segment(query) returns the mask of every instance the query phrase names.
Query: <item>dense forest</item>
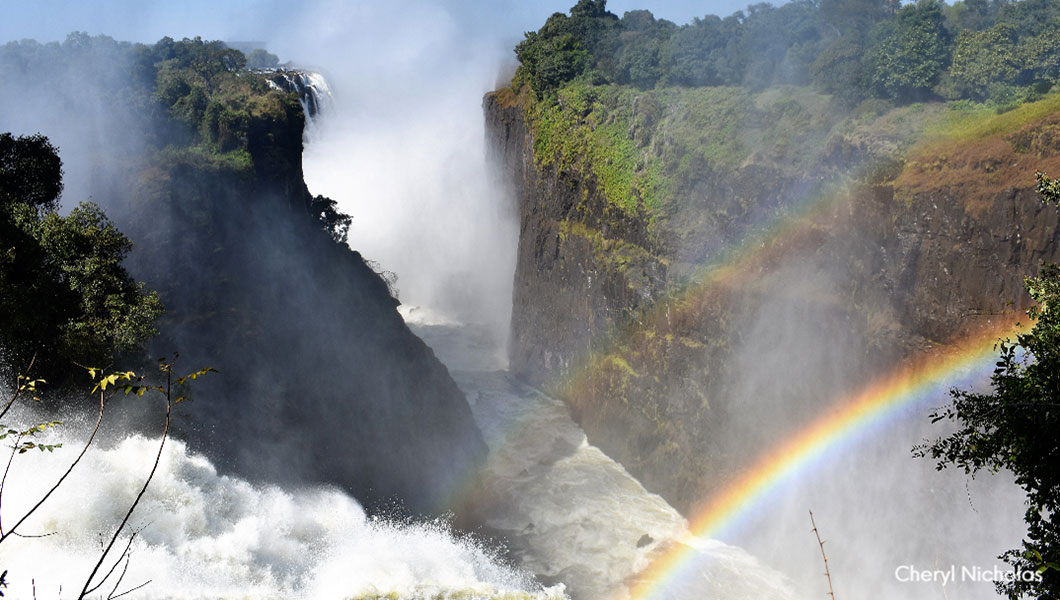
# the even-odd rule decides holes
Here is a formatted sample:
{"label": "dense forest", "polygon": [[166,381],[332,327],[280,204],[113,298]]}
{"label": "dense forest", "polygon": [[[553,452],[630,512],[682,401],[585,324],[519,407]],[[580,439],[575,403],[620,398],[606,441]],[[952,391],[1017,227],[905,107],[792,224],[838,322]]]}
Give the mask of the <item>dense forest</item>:
{"label": "dense forest", "polygon": [[896,0],[797,0],[777,6],[760,2],[727,17],[705,16],[681,27],[641,9],[627,12],[620,18],[606,10],[606,0],[580,0],[568,14],[554,13],[539,31],[528,33],[515,52],[521,64],[516,82],[528,82],[539,95],[546,95],[576,78],[592,84],[615,83],[650,89],[659,86],[745,86],[758,90],[777,84],[810,85],[852,103],[872,97],[904,102],[933,99],[990,101],[1004,107],[1042,96],[1060,73],[1060,4],[1046,0],[968,0],[947,4],[939,0],[921,0],[903,5]]}

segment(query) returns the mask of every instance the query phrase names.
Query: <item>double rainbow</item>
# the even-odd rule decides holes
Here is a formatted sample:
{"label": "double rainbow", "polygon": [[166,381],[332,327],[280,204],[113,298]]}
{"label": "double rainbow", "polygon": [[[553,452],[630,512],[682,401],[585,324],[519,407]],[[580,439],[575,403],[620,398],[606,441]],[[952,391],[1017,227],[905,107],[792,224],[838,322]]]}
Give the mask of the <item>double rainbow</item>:
{"label": "double rainbow", "polygon": [[[922,399],[933,397],[969,371],[983,372],[995,358],[997,339],[1027,330],[1028,326],[1016,324],[1014,316],[997,320],[953,345],[933,349],[874,380],[860,390],[836,403],[832,410],[770,450],[736,480],[713,496],[690,520],[690,531],[697,537],[717,537],[747,516],[777,489],[811,466],[836,446],[859,436],[868,428],[893,418]],[[697,554],[693,548],[677,545],[639,574],[630,591],[632,600],[646,600],[663,597],[665,590],[682,579],[695,567]]]}

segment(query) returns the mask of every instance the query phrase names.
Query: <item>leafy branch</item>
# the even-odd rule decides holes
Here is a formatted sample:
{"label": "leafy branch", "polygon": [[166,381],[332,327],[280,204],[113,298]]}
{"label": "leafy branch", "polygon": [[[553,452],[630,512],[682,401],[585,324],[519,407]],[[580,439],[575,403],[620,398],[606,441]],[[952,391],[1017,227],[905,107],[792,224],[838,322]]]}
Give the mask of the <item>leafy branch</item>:
{"label": "leafy branch", "polygon": [[[166,380],[165,385],[142,385],[143,378],[130,371],[110,374],[98,380],[94,388],[102,395],[108,387],[122,391],[126,396],[134,392],[139,398],[149,391],[159,392],[165,399],[165,412],[160,443],[151,469],[136,497],[127,510],[121,522],[114,532],[88,577],[78,598],[80,600],[101,588],[114,573],[118,565],[125,561],[125,566],[109,595],[108,600],[124,595],[149,583],[145,582],[120,594],[115,594],[127,570],[130,549],[137,532],[133,533],[122,551],[107,572],[93,585],[96,577],[143,497],[158,468],[170,428],[173,405],[184,400],[184,396],[173,397],[174,363],[179,356],[175,354],[173,360],[159,359],[159,370],[165,374]],[[182,385],[190,379],[194,380],[210,372],[217,372],[215,368],[207,367],[186,375],[176,377],[176,385]],[[95,370],[90,368],[90,375],[95,376]]]}
{"label": "leafy branch", "polygon": [[[99,368],[85,368],[93,382],[92,395],[98,395],[99,401],[96,421],[86,442],[63,474],[11,528],[5,531],[0,518],[0,545],[12,536],[27,537],[16,532],[63,484],[88,451],[100,429],[108,400],[116,394],[143,396],[149,392],[158,393],[165,401],[165,411],[161,440],[151,469],[120,523],[111,535],[78,596],[79,600],[99,590],[117,575],[106,598],[112,600],[128,594],[150,583],[145,582],[118,593],[128,569],[132,545],[140,530],[133,531],[113,561],[108,561],[134,512],[144,496],[151,481],[156,474],[170,429],[173,406],[185,400],[185,395],[174,396],[175,386],[180,386],[216,370],[209,366],[181,376],[174,375],[174,364],[178,357],[175,353],[173,360],[159,359],[159,371],[165,375],[164,385],[145,383],[145,378],[132,371],[115,372],[106,374]],[[25,428],[0,426],[0,440],[11,440],[11,451],[0,479],[0,508],[4,490],[14,457],[34,449],[51,452],[62,447],[62,443],[44,443],[35,439],[39,435],[63,425],[61,421],[48,421]],[[38,385],[45,383],[42,379],[32,379],[25,375],[18,375],[14,392],[0,413],[0,418],[6,415],[18,399],[28,393],[34,394],[35,402]],[[7,587],[6,570],[0,580],[0,587]]]}

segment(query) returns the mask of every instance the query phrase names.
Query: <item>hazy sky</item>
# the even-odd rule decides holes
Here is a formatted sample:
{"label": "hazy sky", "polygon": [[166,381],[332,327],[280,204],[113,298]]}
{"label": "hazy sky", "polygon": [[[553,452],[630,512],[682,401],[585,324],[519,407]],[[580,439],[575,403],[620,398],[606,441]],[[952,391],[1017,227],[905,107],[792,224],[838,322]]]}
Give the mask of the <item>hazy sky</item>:
{"label": "hazy sky", "polygon": [[[300,20],[307,6],[328,5],[330,9],[352,12],[376,13],[382,7],[398,15],[416,10],[425,3],[413,0],[361,2],[283,2],[263,0],[189,0],[165,2],[137,0],[94,1],[86,0],[36,0],[32,1],[0,0],[4,17],[0,21],[0,41],[32,38],[42,41],[62,40],[70,31],[86,31],[91,34],[106,34],[121,40],[152,42],[166,35],[175,38],[200,36],[207,39],[242,40],[272,40],[282,35],[285,23]],[[498,37],[520,36],[523,31],[538,28],[552,12],[568,10],[575,0],[526,1],[522,0],[442,0],[430,4],[442,7],[453,15],[461,15],[472,27]],[[693,17],[711,14],[728,15],[747,6],[748,0],[610,0],[607,8],[620,16],[627,10],[646,7],[658,17],[684,24]]]}

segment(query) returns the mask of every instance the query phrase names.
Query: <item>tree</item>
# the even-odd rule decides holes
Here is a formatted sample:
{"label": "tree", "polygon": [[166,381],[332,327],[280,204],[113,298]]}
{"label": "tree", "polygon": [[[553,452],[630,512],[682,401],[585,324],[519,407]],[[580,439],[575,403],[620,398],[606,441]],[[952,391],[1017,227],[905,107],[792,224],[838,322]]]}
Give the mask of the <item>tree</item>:
{"label": "tree", "polygon": [[992,25],[1001,6],[1001,2],[997,0],[959,0],[946,7],[946,21],[950,30],[956,32],[965,30],[980,31]]}
{"label": "tree", "polygon": [[595,64],[593,59],[601,45],[612,48],[620,25],[617,16],[606,10],[606,0],[580,0],[571,10],[570,16],[557,12],[550,16],[539,31],[526,33],[525,38],[514,50],[521,65],[516,77],[529,83],[539,97],[546,96],[559,87],[592,69]]}
{"label": "tree", "polygon": [[862,61],[864,50],[857,38],[847,36],[836,39],[823,50],[811,67],[811,71],[814,83],[824,92],[831,94],[852,105],[865,98],[866,94]]}
{"label": "tree", "polygon": [[520,70],[525,73],[533,89],[540,98],[581,74],[589,63],[589,54],[572,35],[566,34],[550,37],[537,32],[528,32],[525,39],[516,47],[516,55],[521,64]]}
{"label": "tree", "polygon": [[960,91],[976,99],[983,99],[988,97],[991,84],[1013,85],[1017,83],[1024,67],[1024,60],[1021,54],[1018,41],[1018,32],[1015,26],[1009,23],[1002,23],[980,32],[962,31],[958,36],[950,74]]}
{"label": "tree", "polygon": [[947,66],[950,58],[948,33],[944,26],[941,8],[934,0],[922,0],[918,3],[904,6],[893,20],[885,21],[873,30],[866,58],[870,85],[880,95],[905,101],[926,98]]}
{"label": "tree", "polygon": [[626,84],[630,83],[641,89],[653,88],[662,75],[659,56],[660,50],[660,39],[666,38],[664,21],[657,21],[649,10],[637,10],[626,12],[621,21],[624,30],[619,36],[620,47],[618,51],[615,79],[617,83]]}
{"label": "tree", "polygon": [[835,37],[852,37],[860,41],[865,37],[874,25],[889,15],[890,3],[883,0],[821,0],[819,6],[819,12],[821,20],[825,25],[831,28]]}
{"label": "tree", "polygon": [[[972,476],[983,469],[994,472],[1004,469],[1011,471],[1027,494],[1026,522],[1029,530],[1021,548],[1007,551],[1001,557],[1023,575],[1008,581],[995,582],[999,592],[1014,600],[1028,594],[1034,597],[1060,598],[1060,438],[1057,434],[1060,429],[1060,265],[1046,265],[1037,277],[1026,279],[1026,287],[1036,304],[1027,313],[1035,322],[1030,332],[999,342],[1000,355],[991,379],[992,393],[978,393],[955,389],[951,391],[951,403],[931,414],[932,422],[946,420],[956,422],[959,429],[950,435],[915,447],[915,456],[935,458],[938,470],[954,465]],[[1038,189],[1045,201],[1060,206],[1060,182],[1038,173]]]}
{"label": "tree", "polygon": [[250,69],[276,69],[279,65],[279,60],[277,56],[268,52],[263,49],[255,49],[246,54],[246,67]]}
{"label": "tree", "polygon": [[787,84],[804,85],[810,81],[810,64],[820,52],[823,36],[819,12],[816,4],[805,0],[795,0],[776,7],[763,3],[749,5],[740,37],[741,54],[745,63],[742,83],[753,89],[762,89],[774,84]]}
{"label": "tree", "polygon": [[[665,46],[662,61],[667,74],[667,83],[688,86],[708,86],[738,83],[741,79],[739,75],[721,67],[721,63],[728,59],[727,52],[728,46],[735,46],[738,33],[738,25],[732,20],[725,21],[715,16],[709,16],[703,19],[695,19],[692,24],[677,29],[669,39],[669,43]],[[742,75],[742,65],[739,70]]]}
{"label": "tree", "polygon": [[23,366],[35,355],[50,357],[40,362],[40,374],[52,379],[72,361],[84,364],[109,364],[116,354],[132,350],[155,333],[153,322],[163,313],[159,295],[147,291],[130,277],[121,263],[133,245],[94,203],[81,203],[65,217],[56,212],[62,187],[62,166],[56,150],[43,136],[19,137],[0,133],[0,333],[0,345],[10,366]]}

